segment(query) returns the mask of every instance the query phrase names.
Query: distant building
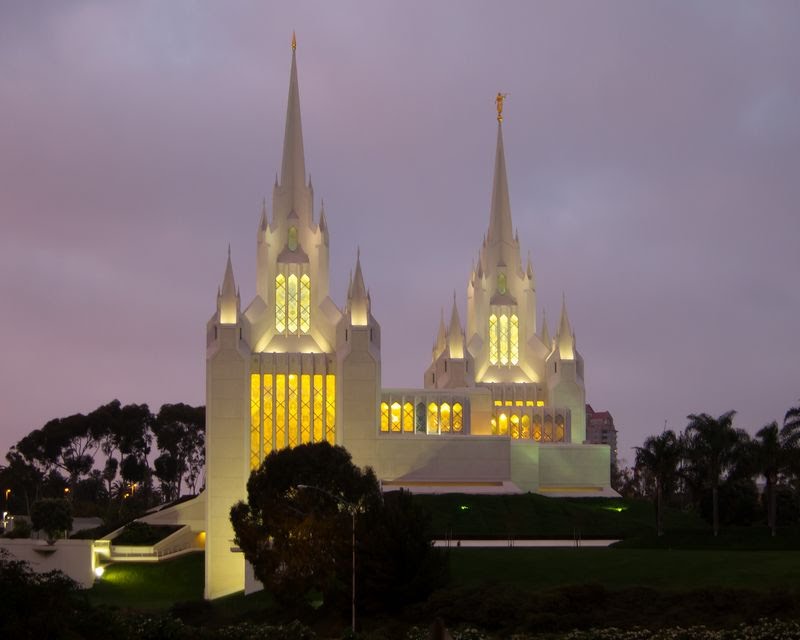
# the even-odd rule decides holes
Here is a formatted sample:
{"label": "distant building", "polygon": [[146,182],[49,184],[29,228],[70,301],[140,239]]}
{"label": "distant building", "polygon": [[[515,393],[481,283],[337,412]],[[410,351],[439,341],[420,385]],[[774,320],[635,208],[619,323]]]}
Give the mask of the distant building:
{"label": "distant building", "polygon": [[587,403],[586,408],[586,443],[591,444],[607,444],[610,448],[610,459],[612,467],[617,464],[617,432],[614,423],[613,416],[607,411],[594,411],[591,405]]}

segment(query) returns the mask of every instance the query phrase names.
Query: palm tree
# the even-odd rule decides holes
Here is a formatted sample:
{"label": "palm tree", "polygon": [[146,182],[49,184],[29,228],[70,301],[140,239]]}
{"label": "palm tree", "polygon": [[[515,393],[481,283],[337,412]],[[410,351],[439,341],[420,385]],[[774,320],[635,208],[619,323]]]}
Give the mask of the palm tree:
{"label": "palm tree", "polygon": [[642,472],[651,477],[655,484],[656,527],[658,536],[663,536],[663,508],[662,504],[665,490],[668,491],[677,473],[677,468],[682,456],[682,447],[679,439],[672,430],[666,430],[661,435],[648,437],[644,442],[642,447],[636,447],[636,457],[635,468],[637,472]]}
{"label": "palm tree", "polygon": [[704,481],[705,486],[711,487],[713,511],[713,534],[718,537],[719,529],[719,514],[718,491],[721,478],[732,469],[739,460],[743,451],[743,444],[749,440],[747,433],[733,427],[733,418],[736,412],[729,411],[716,418],[704,413],[698,415],[692,414],[688,416],[689,423],[685,430],[688,456],[694,469]]}
{"label": "palm tree", "polygon": [[782,440],[777,422],[773,422],[765,426],[756,433],[756,438],[753,442],[754,458],[757,470],[766,478],[766,491],[768,503],[767,518],[772,537],[776,535],[776,512],[777,508],[776,493],[778,477],[785,464],[785,451],[782,446]]}

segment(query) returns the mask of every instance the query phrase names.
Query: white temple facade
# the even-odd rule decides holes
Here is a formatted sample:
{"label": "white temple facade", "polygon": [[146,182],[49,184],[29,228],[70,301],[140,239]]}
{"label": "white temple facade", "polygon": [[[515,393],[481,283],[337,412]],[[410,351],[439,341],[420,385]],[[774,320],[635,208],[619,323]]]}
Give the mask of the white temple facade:
{"label": "white temple facade", "polygon": [[519,239],[513,232],[504,150],[501,110],[498,114],[497,145],[488,229],[467,284],[466,327],[462,323],[454,299],[449,321],[442,318],[422,388],[384,389],[381,385],[381,330],[373,312],[359,256],[341,310],[329,296],[329,231],[324,208],[315,216],[313,187],[306,176],[296,56],[293,45],[281,173],[273,188],[271,211],[264,204],[257,234],[256,296],[243,310],[229,254],[215,312],[207,324],[206,552],[206,598],[216,598],[244,589],[247,578],[243,554],[236,551],[229,517],[231,505],[246,497],[247,477],[271,451],[303,443],[326,441],[346,447],[358,466],[371,466],[386,490],[402,486],[418,492],[538,492],[546,495],[609,496],[609,446],[585,444],[586,424],[583,361],[563,302],[557,330],[552,336],[545,320],[538,329],[535,278],[532,263],[522,264]]}

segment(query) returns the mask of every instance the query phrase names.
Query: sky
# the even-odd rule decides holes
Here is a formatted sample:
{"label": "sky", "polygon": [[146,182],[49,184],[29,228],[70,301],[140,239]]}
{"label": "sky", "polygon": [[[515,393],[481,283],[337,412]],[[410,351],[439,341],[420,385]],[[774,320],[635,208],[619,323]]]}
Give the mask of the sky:
{"label": "sky", "polygon": [[0,453],[49,419],[91,410],[117,397],[124,403],[204,403],[205,325],[213,312],[229,245],[244,304],[255,294],[256,231],[263,197],[269,202],[282,147],[293,29],[295,33],[306,161],[318,200],[323,197],[331,238],[331,294],[341,307],[358,247],[375,316],[382,327],[383,386],[421,386],[442,307],[448,312],[454,289],[463,320],[467,280],[488,223],[496,132],[494,95],[508,92],[503,124],[512,213],[524,255],[530,251],[536,275],[539,322],[544,308],[554,329],[563,293],[584,362],[588,403],[612,413],[619,433],[620,457],[632,464],[632,447],[665,428],[683,429],[688,413],[738,411],[735,425],[753,432],[800,403],[800,250],[800,4],[792,1],[614,2],[329,2],[0,0]]}

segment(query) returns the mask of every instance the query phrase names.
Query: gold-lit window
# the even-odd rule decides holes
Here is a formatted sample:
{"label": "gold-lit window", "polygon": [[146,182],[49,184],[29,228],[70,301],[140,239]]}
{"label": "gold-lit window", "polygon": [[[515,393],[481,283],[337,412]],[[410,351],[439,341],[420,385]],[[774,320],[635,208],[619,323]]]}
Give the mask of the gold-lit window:
{"label": "gold-lit window", "polygon": [[406,402],[403,406],[403,432],[414,432],[414,407],[412,403]]}
{"label": "gold-lit window", "polygon": [[387,402],[382,402],[380,406],[381,411],[380,414],[380,430],[383,432],[389,432],[389,406]]}
{"label": "gold-lit window", "polygon": [[520,439],[519,420],[519,416],[515,414],[510,416],[511,434],[511,439]]}
{"label": "gold-lit window", "polygon": [[301,374],[300,403],[300,415],[301,443],[311,443],[311,376],[307,374]]}
{"label": "gold-lit window", "polygon": [[286,386],[286,376],[281,374],[275,376],[275,421],[276,443],[276,449],[281,449],[287,446],[286,433],[286,402],[285,398]]}
{"label": "gold-lit window", "polygon": [[433,402],[428,405],[427,412],[427,433],[439,434],[439,421],[438,406]]}
{"label": "gold-lit window", "polygon": [[530,439],[531,435],[530,430],[530,417],[527,415],[523,415],[521,419],[521,439]]}
{"label": "gold-lit window", "polygon": [[253,470],[259,467],[261,460],[260,451],[261,453],[261,387],[259,374],[251,374],[250,433],[250,469]]}
{"label": "gold-lit window", "polygon": [[533,406],[535,405],[534,401],[530,400],[528,400],[525,402],[526,406]]}
{"label": "gold-lit window", "polygon": [[313,392],[314,396],[313,401],[314,429],[314,442],[319,442],[323,441],[324,414],[323,413],[324,394],[323,381],[323,376],[316,373],[313,377]]}
{"label": "gold-lit window", "polygon": [[390,408],[390,416],[391,432],[401,432],[401,405],[397,402],[393,402]]}
{"label": "gold-lit window", "polygon": [[489,318],[489,357],[490,363],[494,365],[498,363],[498,337],[497,316],[493,314]]}
{"label": "gold-lit window", "polygon": [[545,403],[541,400],[537,400],[536,405],[538,407],[543,407]]}
{"label": "gold-lit window", "polygon": [[524,405],[524,402],[520,400],[516,400],[518,401],[515,401],[515,406],[516,406],[520,407]]}
{"label": "gold-lit window", "polygon": [[450,424],[451,414],[450,405],[447,403],[442,403],[440,407],[440,432],[449,432],[451,428],[451,422]]}
{"label": "gold-lit window", "polygon": [[565,435],[565,426],[564,417],[559,414],[556,418],[556,426],[554,440],[558,442],[563,442]]}
{"label": "gold-lit window", "polygon": [[519,363],[519,324],[517,315],[511,315],[510,318],[509,339],[510,355],[510,361],[513,366]]}
{"label": "gold-lit window", "polygon": [[508,417],[505,413],[501,413],[499,417],[498,424],[498,435],[508,435]]}
{"label": "gold-lit window", "polygon": [[452,420],[452,428],[454,432],[461,432],[463,429],[463,409],[461,403],[453,403]]}
{"label": "gold-lit window", "polygon": [[498,426],[496,418],[492,417],[490,420],[491,431],[492,435],[498,435]]}
{"label": "gold-lit window", "polygon": [[276,303],[275,308],[275,324],[277,332],[282,333],[286,327],[285,323],[286,311],[286,282],[285,278],[282,274],[276,275],[275,286]]}
{"label": "gold-lit window", "polygon": [[298,377],[295,373],[288,376],[288,389],[289,393],[288,404],[288,439],[289,447],[295,447],[298,443]]}
{"label": "gold-lit window", "polygon": [[503,401],[501,400],[494,400],[494,405],[497,406],[501,406],[503,405]]}
{"label": "gold-lit window", "polygon": [[553,422],[551,416],[547,415],[544,421],[542,439],[545,442],[553,442]]}
{"label": "gold-lit window", "polygon": [[533,439],[539,443],[542,439],[543,435],[542,430],[541,420],[539,416],[534,416],[533,435]]}
{"label": "gold-lit window", "polygon": [[335,409],[336,405],[336,386],[335,375],[329,373],[326,377],[326,438],[330,445],[336,445],[336,413]]}
{"label": "gold-lit window", "polygon": [[308,275],[304,274],[300,279],[300,332],[306,334],[310,329],[310,310],[311,304],[310,279]]}
{"label": "gold-lit window", "polygon": [[509,362],[509,336],[508,315],[502,314],[499,318],[498,324],[499,358],[500,365],[507,365]]}
{"label": "gold-lit window", "polygon": [[273,451],[273,377],[270,373],[263,376],[263,453],[264,457]]}
{"label": "gold-lit window", "polygon": [[287,280],[287,326],[289,334],[296,334],[298,327],[298,279],[296,275],[290,274]]}

